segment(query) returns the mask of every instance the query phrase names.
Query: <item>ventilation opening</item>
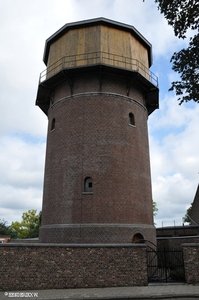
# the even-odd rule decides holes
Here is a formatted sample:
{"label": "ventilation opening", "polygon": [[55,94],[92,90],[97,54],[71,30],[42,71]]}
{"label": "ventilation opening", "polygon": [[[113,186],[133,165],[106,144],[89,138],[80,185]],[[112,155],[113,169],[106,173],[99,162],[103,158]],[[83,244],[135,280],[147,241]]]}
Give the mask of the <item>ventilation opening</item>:
{"label": "ventilation opening", "polygon": [[84,192],[93,192],[93,185],[92,178],[90,177],[86,177],[84,183]]}
{"label": "ventilation opening", "polygon": [[132,241],[132,243],[144,243],[145,241],[143,236],[141,235],[143,234],[138,233],[134,235]]}
{"label": "ventilation opening", "polygon": [[135,123],[134,114],[133,113],[129,113],[129,123],[130,125],[134,125],[135,127]]}
{"label": "ventilation opening", "polygon": [[54,117],[51,123],[51,131],[55,129],[55,119]]}

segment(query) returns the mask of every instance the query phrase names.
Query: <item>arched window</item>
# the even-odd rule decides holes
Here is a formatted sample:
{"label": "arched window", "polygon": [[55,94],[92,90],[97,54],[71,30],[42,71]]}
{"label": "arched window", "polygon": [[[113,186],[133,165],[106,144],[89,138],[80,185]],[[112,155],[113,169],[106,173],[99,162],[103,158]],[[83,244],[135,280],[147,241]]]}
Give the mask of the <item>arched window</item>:
{"label": "arched window", "polygon": [[134,113],[133,115],[133,113],[129,113],[129,124],[131,125],[135,125]]}
{"label": "arched window", "polygon": [[86,177],[84,181],[84,192],[93,192],[93,187],[92,178],[90,177]]}
{"label": "arched window", "polygon": [[53,118],[51,124],[51,131],[55,129],[55,118]]}
{"label": "arched window", "polygon": [[143,234],[138,233],[134,235],[132,241],[132,243],[144,243],[145,241],[143,236],[141,235]]}

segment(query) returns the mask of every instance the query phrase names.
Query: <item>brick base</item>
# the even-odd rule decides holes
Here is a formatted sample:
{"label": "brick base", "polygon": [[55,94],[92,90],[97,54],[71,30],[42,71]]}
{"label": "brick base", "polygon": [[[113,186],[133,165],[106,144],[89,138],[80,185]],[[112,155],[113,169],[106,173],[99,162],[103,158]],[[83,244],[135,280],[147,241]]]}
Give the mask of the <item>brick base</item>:
{"label": "brick base", "polygon": [[40,229],[39,240],[43,243],[81,243],[97,244],[101,243],[103,244],[126,243],[133,243],[133,237],[137,234],[142,235],[143,239],[147,240],[153,243],[156,243],[155,227],[153,226],[142,224],[79,224],[54,224],[52,225],[41,226]]}

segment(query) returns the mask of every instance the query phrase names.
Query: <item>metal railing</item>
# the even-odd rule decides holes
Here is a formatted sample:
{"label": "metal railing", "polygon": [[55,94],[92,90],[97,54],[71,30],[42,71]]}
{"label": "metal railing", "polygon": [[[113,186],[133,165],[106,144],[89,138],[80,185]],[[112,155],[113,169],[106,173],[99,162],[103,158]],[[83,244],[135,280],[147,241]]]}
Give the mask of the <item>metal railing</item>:
{"label": "metal railing", "polygon": [[183,252],[182,248],[173,248],[173,249],[162,247],[164,248],[153,248],[148,246],[147,249],[147,258],[148,278],[149,282],[167,282],[165,283],[172,282],[184,282],[185,280],[184,260],[183,256]]}
{"label": "metal railing", "polygon": [[158,86],[158,77],[139,61],[138,60],[110,53],[104,52],[91,52],[93,53],[78,54],[69,56],[65,56],[60,59],[46,69],[40,73],[40,77],[39,81],[40,83],[51,77],[55,75],[62,70],[77,67],[93,65],[101,63],[106,65],[118,67],[125,69],[139,72],[139,73],[156,86]]}

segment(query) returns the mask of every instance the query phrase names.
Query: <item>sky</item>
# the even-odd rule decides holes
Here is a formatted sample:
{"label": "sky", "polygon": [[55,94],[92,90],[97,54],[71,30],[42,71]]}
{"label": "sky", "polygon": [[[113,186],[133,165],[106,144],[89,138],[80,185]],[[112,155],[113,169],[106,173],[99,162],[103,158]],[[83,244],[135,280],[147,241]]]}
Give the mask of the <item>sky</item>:
{"label": "sky", "polygon": [[[100,17],[107,18],[133,26],[153,45],[153,65],[150,70],[157,75],[159,80],[159,109],[149,116],[148,122],[153,201],[156,202],[158,210],[155,221],[157,227],[165,226],[182,225],[182,220],[195,195],[199,180],[199,141],[198,137],[199,119],[199,104],[191,102],[180,105],[174,92],[168,92],[171,82],[179,77],[173,72],[170,59],[174,51],[178,51],[187,45],[189,39],[181,40],[174,36],[173,30],[158,10],[153,0],[32,0],[0,0],[0,30],[1,34],[0,77],[0,183],[0,219],[6,220],[10,225],[12,221],[21,221],[22,213],[34,208],[39,212],[42,208],[42,199],[46,142],[47,124],[47,117],[35,104],[38,85],[39,75],[46,67],[42,60],[45,40],[60,28],[67,23]],[[194,33],[188,32],[188,37]]]}

